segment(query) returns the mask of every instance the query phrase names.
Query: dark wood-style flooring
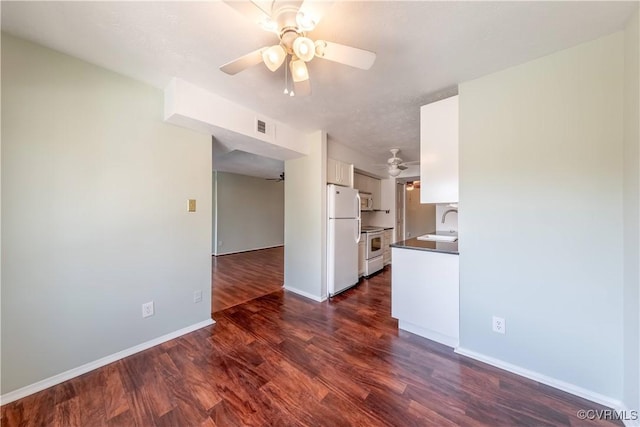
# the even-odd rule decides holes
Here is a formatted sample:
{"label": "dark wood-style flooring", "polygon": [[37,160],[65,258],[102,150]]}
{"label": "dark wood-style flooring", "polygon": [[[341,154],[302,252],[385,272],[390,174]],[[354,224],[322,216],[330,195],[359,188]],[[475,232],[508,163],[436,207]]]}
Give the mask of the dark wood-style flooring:
{"label": "dark wood-style flooring", "polygon": [[276,291],[282,288],[284,279],[284,246],[240,253],[212,257],[212,314],[219,311]]}
{"label": "dark wood-style flooring", "polygon": [[397,329],[397,322],[390,317],[390,273],[388,269],[328,302],[318,303],[281,290],[215,313],[216,324],[147,350],[2,407],[2,426],[155,426],[495,426],[613,425],[606,422],[578,420],[576,414],[579,409],[602,409],[599,405],[458,355],[449,348]]}

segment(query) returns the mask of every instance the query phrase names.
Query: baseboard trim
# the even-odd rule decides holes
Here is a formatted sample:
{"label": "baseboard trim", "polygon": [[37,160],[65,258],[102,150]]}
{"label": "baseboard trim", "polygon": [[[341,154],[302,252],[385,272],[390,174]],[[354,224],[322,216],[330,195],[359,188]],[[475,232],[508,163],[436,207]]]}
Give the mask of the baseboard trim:
{"label": "baseboard trim", "polygon": [[139,352],[150,348],[194,331],[215,324],[214,319],[209,319],[145,342],[110,355],[69,370],[37,382],[5,394],[0,396],[0,405],[4,405],[30,395],[46,389],[104,366]]}
{"label": "baseboard trim", "polygon": [[449,347],[456,348],[459,343],[458,338],[445,335],[429,329],[421,327],[409,322],[398,320],[398,328],[420,336],[436,342],[440,343]]}
{"label": "baseboard trim", "polygon": [[326,300],[326,297],[324,298],[319,297],[310,293],[303,291],[302,290],[284,285],[284,289],[309,299],[311,299],[318,302],[322,302]]}
{"label": "baseboard trim", "polygon": [[237,251],[218,253],[212,253],[213,256],[220,256],[236,254],[250,252],[268,249],[271,249],[284,246],[284,244],[277,244],[277,245],[261,247],[257,248],[247,249]]}
{"label": "baseboard trim", "polygon": [[623,411],[624,406],[621,401],[584,388],[534,371],[529,370],[513,364],[461,347],[457,347],[454,351],[459,354],[485,363],[535,381],[569,393],[608,407],[618,411]]}

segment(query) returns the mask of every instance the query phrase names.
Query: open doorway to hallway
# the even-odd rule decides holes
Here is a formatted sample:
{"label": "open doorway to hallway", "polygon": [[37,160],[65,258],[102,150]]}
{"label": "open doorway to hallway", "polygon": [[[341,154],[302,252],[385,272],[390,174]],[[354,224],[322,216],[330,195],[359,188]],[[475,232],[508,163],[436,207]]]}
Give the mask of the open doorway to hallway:
{"label": "open doorway to hallway", "polygon": [[396,225],[395,229],[396,233],[396,241],[401,241],[405,240],[404,226],[405,226],[405,182],[396,182],[396,196],[395,200],[396,206]]}
{"label": "open doorway to hallway", "polygon": [[416,237],[436,230],[436,204],[422,204],[420,201],[420,176],[414,177],[404,177],[396,180],[396,227],[398,240],[404,240]]}
{"label": "open doorway to hallway", "polygon": [[213,158],[212,219],[212,300],[211,313],[216,312],[281,289],[284,281],[284,162],[237,150],[224,151],[214,142]]}

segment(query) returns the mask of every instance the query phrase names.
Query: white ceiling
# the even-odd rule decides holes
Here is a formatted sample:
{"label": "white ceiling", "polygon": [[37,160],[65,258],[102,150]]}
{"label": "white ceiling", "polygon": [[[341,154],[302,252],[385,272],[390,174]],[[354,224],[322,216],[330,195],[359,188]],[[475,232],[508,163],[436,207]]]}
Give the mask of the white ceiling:
{"label": "white ceiling", "polygon": [[336,2],[310,36],[377,52],[377,59],[369,72],[318,59],[309,64],[313,94],[309,98],[283,96],[284,70],[272,73],[261,64],[231,77],[218,70],[220,65],[260,47],[275,44],[276,36],[262,30],[222,2],[18,2],[2,1],[2,30],[140,80],[164,90],[171,77],[178,77],[275,119],[304,130],[325,129],[330,139],[367,154],[383,163],[390,156],[388,148],[399,147],[404,160],[419,160],[419,106],[456,93],[458,84],[622,29],[638,2],[581,2],[439,2],[403,1]]}

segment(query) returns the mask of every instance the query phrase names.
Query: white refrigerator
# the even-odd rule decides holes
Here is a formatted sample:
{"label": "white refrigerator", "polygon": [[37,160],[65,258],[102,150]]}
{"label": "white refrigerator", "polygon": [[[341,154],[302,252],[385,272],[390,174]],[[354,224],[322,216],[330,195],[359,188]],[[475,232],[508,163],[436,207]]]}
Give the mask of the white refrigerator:
{"label": "white refrigerator", "polygon": [[328,220],[327,234],[328,238],[327,251],[327,268],[328,292],[330,297],[335,295],[358,283],[358,244],[360,237],[361,220],[360,215],[360,200],[357,189],[332,185],[327,185],[328,204],[327,202]]}

